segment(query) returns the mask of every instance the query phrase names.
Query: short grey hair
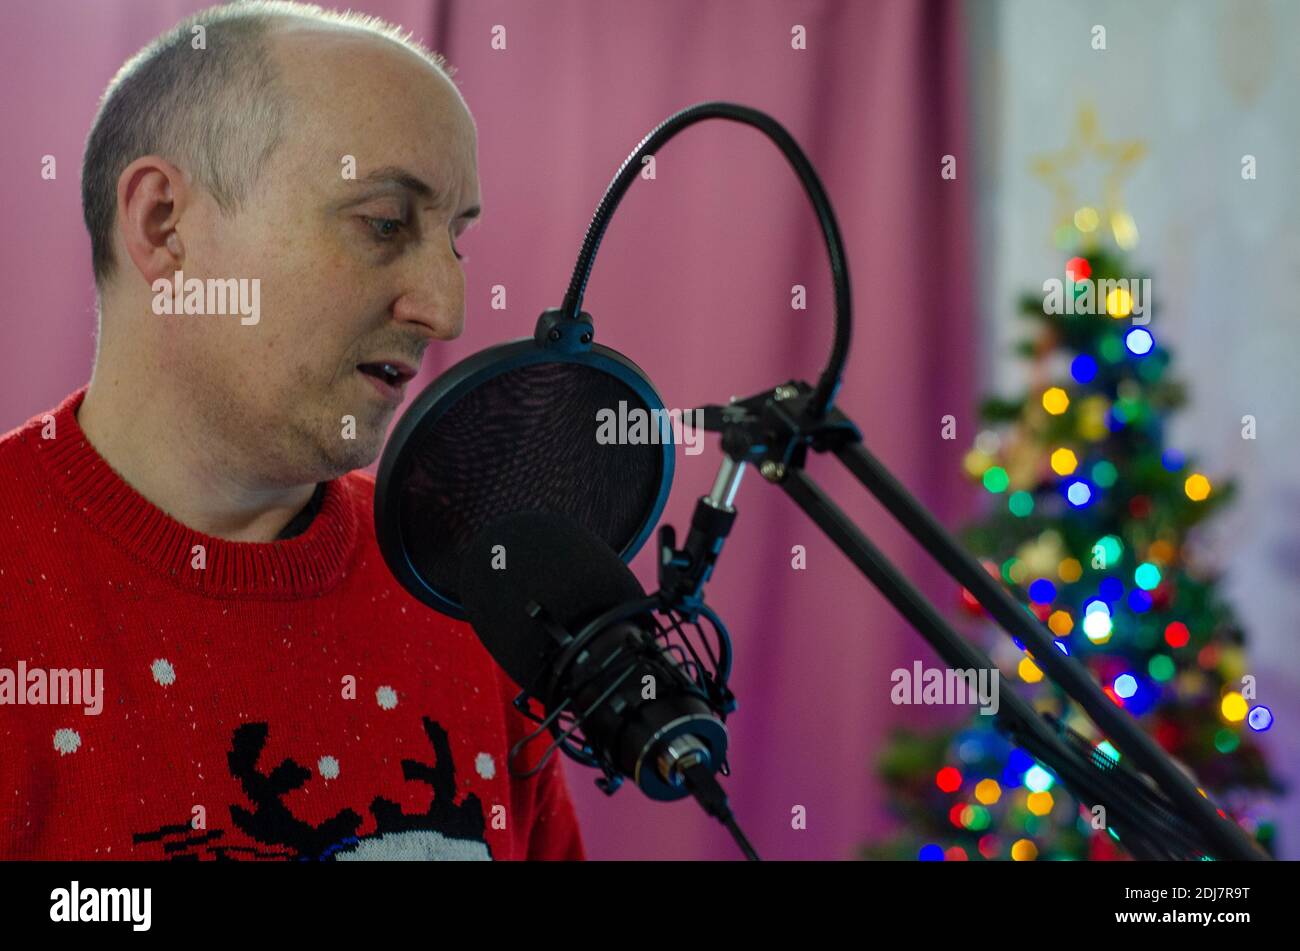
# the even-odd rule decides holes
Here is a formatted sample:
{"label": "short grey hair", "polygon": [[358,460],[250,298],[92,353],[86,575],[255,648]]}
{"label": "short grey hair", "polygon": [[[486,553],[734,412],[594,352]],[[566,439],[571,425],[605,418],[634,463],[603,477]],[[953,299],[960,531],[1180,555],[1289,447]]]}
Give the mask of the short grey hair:
{"label": "short grey hair", "polygon": [[[286,98],[267,38],[277,27],[298,22],[356,30],[390,40],[413,52],[450,80],[455,69],[400,28],[373,16],[327,11],[316,5],[271,0],[247,0],[205,9],[185,19],[146,46],[125,63],[107,86],[88,137],[83,159],[81,186],[84,221],[90,236],[96,286],[102,288],[115,271],[112,237],[117,203],[117,181],[124,169],[142,155],[157,154],[173,162],[211,193],[224,213],[236,212],[280,142],[285,126]],[[194,48],[201,33],[204,48]]]}

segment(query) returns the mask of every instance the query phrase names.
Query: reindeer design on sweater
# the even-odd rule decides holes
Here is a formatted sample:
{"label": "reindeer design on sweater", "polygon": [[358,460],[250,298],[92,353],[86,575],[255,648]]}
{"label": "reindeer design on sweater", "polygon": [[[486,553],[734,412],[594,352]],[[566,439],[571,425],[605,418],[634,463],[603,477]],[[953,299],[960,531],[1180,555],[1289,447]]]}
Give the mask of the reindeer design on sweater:
{"label": "reindeer design on sweater", "polygon": [[433,765],[409,759],[401,761],[404,780],[428,784],[435,794],[426,813],[406,814],[397,803],[377,795],[368,808],[376,821],[376,830],[364,836],[356,835],[364,820],[356,811],[347,808],[315,826],[295,816],[282,800],[286,794],[303,786],[312,775],[310,770],[288,757],[266,773],[260,770],[259,761],[269,735],[268,723],[243,723],[234,731],[228,761],[231,774],[237,780],[254,808],[230,805],[232,824],[260,844],[260,848],[221,844],[225,830],[196,830],[187,822],[133,835],[134,844],[158,842],[167,856],[175,860],[282,859],[308,861],[379,860],[491,860],[491,850],[484,838],[485,821],[480,799],[471,793],[459,807],[454,802],[456,791],[453,760],[447,733],[438,723],[425,716],[421,721],[435,755]]}

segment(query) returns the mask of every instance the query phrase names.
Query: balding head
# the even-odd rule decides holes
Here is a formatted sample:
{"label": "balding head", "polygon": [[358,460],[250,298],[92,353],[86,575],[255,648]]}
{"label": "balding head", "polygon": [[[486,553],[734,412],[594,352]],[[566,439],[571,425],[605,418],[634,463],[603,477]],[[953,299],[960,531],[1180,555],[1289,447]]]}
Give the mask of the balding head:
{"label": "balding head", "polygon": [[[464,323],[464,274],[454,242],[478,215],[477,137],[473,120],[441,60],[375,21],[320,13],[294,5],[257,3],[199,13],[146,50],[109,91],[88,145],[83,188],[101,298],[101,336],[92,388],[102,375],[139,390],[136,402],[170,400],[204,450],[259,485],[298,485],[330,478],[375,460],[403,390],[386,384],[375,363],[417,367],[429,342],[458,337]],[[260,319],[251,321],[215,316],[169,316],[170,293],[159,295],[176,274],[208,286],[245,282],[260,293]],[[207,50],[191,48],[190,38],[201,35]]]}
{"label": "balding head", "polygon": [[406,51],[411,58],[451,79],[444,59],[417,43],[397,27],[371,16],[326,11],[317,6],[274,0],[255,0],[210,8],[190,16],[146,46],[121,67],[105,91],[87,141],[82,170],[83,215],[91,238],[94,275],[99,287],[112,276],[117,265],[112,244],[119,175],[132,160],[153,153],[167,158],[210,192],[223,211],[237,210],[282,138],[292,103],[286,98],[285,70],[275,53],[278,36],[348,36]]}

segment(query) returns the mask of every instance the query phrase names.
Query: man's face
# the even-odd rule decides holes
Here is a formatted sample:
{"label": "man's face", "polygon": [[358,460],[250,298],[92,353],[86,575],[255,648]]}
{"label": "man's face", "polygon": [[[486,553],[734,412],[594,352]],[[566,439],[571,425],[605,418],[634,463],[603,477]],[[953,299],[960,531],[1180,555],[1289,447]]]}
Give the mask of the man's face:
{"label": "man's face", "polygon": [[190,230],[180,224],[186,250],[184,277],[261,278],[260,320],[247,326],[235,317],[184,318],[198,332],[171,339],[169,355],[190,380],[204,419],[264,482],[296,484],[330,478],[374,461],[405,386],[389,386],[383,364],[395,364],[409,379],[430,342],[458,337],[464,324],[464,276],[454,241],[469,226],[479,205],[475,126],[453,85],[416,57],[383,41],[344,32],[305,31],[276,37],[277,58],[291,93],[282,140],[237,215],[219,215],[211,201],[197,201]]}

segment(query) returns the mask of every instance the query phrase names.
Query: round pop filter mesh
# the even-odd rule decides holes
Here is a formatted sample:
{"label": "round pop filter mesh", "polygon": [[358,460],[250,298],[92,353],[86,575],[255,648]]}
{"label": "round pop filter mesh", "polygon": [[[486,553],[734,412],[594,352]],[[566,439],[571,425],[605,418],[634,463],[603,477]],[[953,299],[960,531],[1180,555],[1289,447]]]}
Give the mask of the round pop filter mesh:
{"label": "round pop filter mesh", "polygon": [[650,411],[635,391],[610,374],[580,363],[542,362],[503,372],[472,388],[414,432],[403,457],[399,504],[403,540],[409,559],[422,578],[441,595],[460,604],[458,589],[463,553],[481,529],[506,515],[525,510],[567,515],[621,554],[642,530],[660,491],[663,474],[663,445],[604,443],[597,442],[598,410],[618,411],[621,401],[629,413]]}

